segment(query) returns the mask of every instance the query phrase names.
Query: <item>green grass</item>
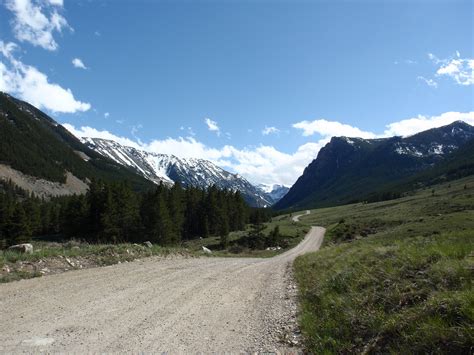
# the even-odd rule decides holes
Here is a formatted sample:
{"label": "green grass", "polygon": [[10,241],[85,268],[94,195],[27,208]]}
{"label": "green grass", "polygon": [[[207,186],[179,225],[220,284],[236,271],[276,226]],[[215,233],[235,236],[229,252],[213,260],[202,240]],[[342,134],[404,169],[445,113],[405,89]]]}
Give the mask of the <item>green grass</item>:
{"label": "green grass", "polygon": [[300,219],[305,225],[324,225],[327,229],[324,247],[318,252],[305,255],[295,261],[296,276],[300,287],[301,309],[300,324],[306,340],[307,351],[316,353],[472,353],[474,342],[474,294],[472,287],[474,264],[474,178],[470,177],[424,190],[397,200],[368,204],[357,204],[316,210]]}
{"label": "green grass", "polygon": [[231,232],[228,237],[229,247],[223,249],[221,245],[221,241],[220,237],[211,237],[186,241],[182,246],[197,254],[202,250],[202,246],[209,248],[212,252],[211,256],[224,257],[272,257],[292,248],[298,244],[304,237],[309,230],[309,226],[291,221],[291,215],[282,215],[273,218],[271,222],[265,224],[264,234],[267,235],[278,225],[282,237],[285,241],[285,247],[279,250],[259,250],[240,247],[236,247],[240,239],[247,235],[252,227],[249,224],[244,231]]}

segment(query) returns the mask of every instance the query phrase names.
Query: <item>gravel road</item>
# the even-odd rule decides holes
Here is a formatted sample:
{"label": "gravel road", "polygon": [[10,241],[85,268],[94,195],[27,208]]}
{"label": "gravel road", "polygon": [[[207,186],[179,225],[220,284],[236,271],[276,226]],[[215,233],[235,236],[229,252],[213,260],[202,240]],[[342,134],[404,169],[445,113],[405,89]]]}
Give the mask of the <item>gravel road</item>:
{"label": "gravel road", "polygon": [[305,210],[307,211],[303,214],[300,214],[293,217],[292,218],[293,221],[295,222],[299,222],[299,218],[303,216],[308,215],[310,214],[310,210]]}
{"label": "gravel road", "polygon": [[298,352],[298,347],[291,347],[280,339],[291,336],[296,326],[295,287],[291,278],[291,263],[296,256],[320,248],[325,230],[319,227],[313,227],[303,241],[295,248],[271,259],[243,258],[214,258],[210,257],[169,259],[156,257],[130,263],[70,272],[0,285],[0,352],[123,352],[215,353],[230,352],[258,352],[265,351]]}

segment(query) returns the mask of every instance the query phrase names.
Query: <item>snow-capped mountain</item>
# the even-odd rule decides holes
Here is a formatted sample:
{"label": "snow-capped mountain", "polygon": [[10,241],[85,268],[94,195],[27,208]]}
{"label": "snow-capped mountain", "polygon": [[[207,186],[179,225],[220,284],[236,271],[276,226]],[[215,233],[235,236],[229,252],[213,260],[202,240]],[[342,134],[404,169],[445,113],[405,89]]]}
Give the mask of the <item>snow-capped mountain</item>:
{"label": "snow-capped mountain", "polygon": [[250,205],[258,207],[267,207],[276,202],[271,195],[256,187],[240,175],[231,173],[206,160],[189,158],[184,159],[172,155],[152,153],[122,145],[114,141],[97,138],[82,138],[82,142],[95,151],[103,155],[124,166],[132,168],[147,179],[157,183],[163,182],[164,184],[171,185],[178,181],[184,187],[190,186],[204,188],[214,185],[221,189],[227,189],[240,192],[244,198]]}
{"label": "snow-capped mountain", "polygon": [[290,188],[284,185],[276,184],[259,184],[257,187],[260,189],[272,199],[273,203],[277,202],[286,195]]}

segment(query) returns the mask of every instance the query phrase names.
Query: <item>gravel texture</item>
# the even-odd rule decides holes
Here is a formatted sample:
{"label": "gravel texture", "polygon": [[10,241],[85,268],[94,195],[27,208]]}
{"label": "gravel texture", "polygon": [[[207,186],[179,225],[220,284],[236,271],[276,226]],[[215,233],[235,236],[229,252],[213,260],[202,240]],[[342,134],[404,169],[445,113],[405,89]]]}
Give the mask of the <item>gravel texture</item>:
{"label": "gravel texture", "polygon": [[320,248],[325,229],[313,226],[304,240],[296,247],[278,256],[267,259],[245,258],[219,258],[163,259],[153,257],[130,263],[76,271],[0,285],[0,352],[77,352],[107,352],[230,353],[247,353],[264,352],[301,353],[299,333],[296,320],[297,309],[296,302],[297,289],[292,278],[291,265],[296,256]]}

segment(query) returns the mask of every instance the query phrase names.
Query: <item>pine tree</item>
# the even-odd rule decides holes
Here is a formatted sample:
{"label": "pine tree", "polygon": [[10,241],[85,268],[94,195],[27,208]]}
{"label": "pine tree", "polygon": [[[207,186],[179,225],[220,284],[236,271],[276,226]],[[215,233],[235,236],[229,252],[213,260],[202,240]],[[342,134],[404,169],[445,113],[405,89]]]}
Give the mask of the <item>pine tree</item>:
{"label": "pine tree", "polygon": [[139,199],[138,195],[134,193],[129,185],[125,183],[121,183],[117,188],[115,196],[117,213],[117,224],[120,230],[119,238],[123,241],[135,241],[138,233],[140,224],[139,203]]}
{"label": "pine tree", "polygon": [[173,240],[172,235],[172,227],[168,209],[166,203],[165,194],[166,192],[164,187],[160,186],[154,191],[146,194],[143,200],[141,211],[144,234],[149,241],[162,245],[167,245],[171,244]]}
{"label": "pine tree", "polygon": [[31,231],[26,214],[21,204],[17,204],[14,208],[13,212],[10,219],[7,223],[6,229],[7,239],[7,244],[11,245],[28,242],[31,237]]}
{"label": "pine tree", "polygon": [[61,209],[61,231],[69,238],[83,238],[85,235],[85,224],[87,221],[87,211],[86,200],[84,196],[73,196],[67,199]]}
{"label": "pine tree", "polygon": [[177,181],[169,192],[168,203],[169,213],[172,225],[172,244],[178,244],[181,240],[183,232],[184,213],[183,208],[183,193],[181,185]]}

